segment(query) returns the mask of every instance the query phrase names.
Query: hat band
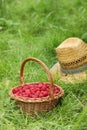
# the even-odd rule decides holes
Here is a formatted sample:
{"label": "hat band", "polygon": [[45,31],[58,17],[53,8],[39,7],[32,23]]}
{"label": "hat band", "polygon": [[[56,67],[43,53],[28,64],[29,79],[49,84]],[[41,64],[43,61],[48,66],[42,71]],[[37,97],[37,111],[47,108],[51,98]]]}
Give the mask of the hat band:
{"label": "hat band", "polygon": [[85,63],[83,62],[86,62],[87,56],[87,55],[84,56],[74,61],[67,63],[60,62],[61,66],[63,66],[65,68],[72,68],[70,67],[74,68],[75,66],[79,66]]}
{"label": "hat band", "polygon": [[87,70],[87,64],[84,64],[84,65],[74,69],[65,69],[61,67],[60,68],[63,73],[70,74],[77,73],[82,71]]}

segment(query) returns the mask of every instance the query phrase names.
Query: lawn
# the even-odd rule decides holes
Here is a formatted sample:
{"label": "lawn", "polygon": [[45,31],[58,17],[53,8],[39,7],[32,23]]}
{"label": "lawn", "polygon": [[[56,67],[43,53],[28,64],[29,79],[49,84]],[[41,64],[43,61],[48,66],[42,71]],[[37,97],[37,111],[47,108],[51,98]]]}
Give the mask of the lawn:
{"label": "lawn", "polygon": [[[8,93],[11,88],[16,86],[20,84],[19,77],[21,63],[28,57],[35,57],[43,61],[50,69],[58,60],[56,55],[55,48],[64,40],[69,37],[78,37],[82,39],[87,43],[87,0],[58,0],[13,0],[15,1],[9,0],[0,0],[0,130],[87,130],[87,81],[80,83],[66,83],[59,80],[54,79],[54,83],[55,83],[63,88],[65,92],[64,96],[63,96],[60,104],[51,111],[45,114],[39,115],[33,118],[25,114],[20,113],[21,110],[16,108],[14,100],[11,100]],[[47,74],[43,70],[43,68],[36,63],[32,62],[27,64],[24,72],[25,78],[25,82],[48,81]]]}

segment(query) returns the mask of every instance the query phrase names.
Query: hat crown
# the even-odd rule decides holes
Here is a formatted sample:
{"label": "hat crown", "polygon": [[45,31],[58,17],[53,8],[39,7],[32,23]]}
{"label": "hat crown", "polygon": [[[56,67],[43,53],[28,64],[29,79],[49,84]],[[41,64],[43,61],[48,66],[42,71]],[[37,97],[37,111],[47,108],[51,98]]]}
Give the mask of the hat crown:
{"label": "hat crown", "polygon": [[70,38],[66,39],[63,43],[62,41],[62,45],[61,43],[58,48],[62,49],[63,48],[74,48],[79,46],[80,45],[81,45],[82,40],[78,38]]}
{"label": "hat crown", "polygon": [[59,62],[61,66],[61,67],[71,69],[71,68],[75,68],[82,65],[83,64],[87,62],[87,44],[84,43],[81,39],[77,38],[69,38],[67,39],[60,44],[56,49],[57,54]]}

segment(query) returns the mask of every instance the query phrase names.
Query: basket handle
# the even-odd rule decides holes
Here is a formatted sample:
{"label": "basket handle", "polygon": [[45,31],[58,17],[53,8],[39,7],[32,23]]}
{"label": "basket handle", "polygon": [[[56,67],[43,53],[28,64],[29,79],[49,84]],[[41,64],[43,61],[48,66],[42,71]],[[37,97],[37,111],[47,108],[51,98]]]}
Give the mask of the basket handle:
{"label": "basket handle", "polygon": [[24,67],[26,63],[27,62],[31,60],[36,62],[40,64],[44,69],[48,75],[48,76],[50,83],[50,95],[49,95],[51,99],[53,98],[53,94],[54,88],[52,76],[49,69],[48,68],[42,61],[36,58],[30,57],[31,58],[27,58],[26,61],[25,59],[21,65],[20,74],[20,84],[23,85],[24,83],[24,76],[23,75]]}

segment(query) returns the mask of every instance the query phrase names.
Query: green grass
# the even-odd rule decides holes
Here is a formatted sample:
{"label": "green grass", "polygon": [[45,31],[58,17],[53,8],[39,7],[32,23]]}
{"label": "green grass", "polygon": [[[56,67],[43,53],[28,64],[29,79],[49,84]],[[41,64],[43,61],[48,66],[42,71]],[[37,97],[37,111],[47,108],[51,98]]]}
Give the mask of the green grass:
{"label": "green grass", "polygon": [[[38,117],[32,118],[25,114],[21,114],[19,109],[16,109],[14,101],[10,99],[8,93],[11,88],[15,86],[20,84],[19,79],[20,66],[23,60],[29,57],[35,57],[41,60],[50,68],[57,62],[57,59],[55,49],[62,41],[69,37],[78,37],[82,39],[87,42],[87,0],[75,0],[71,1],[61,0],[16,0],[13,1],[9,0],[0,0],[0,130],[87,130],[87,81],[82,83],[72,84],[62,82],[55,79],[54,78],[54,82],[59,85],[64,89],[65,93],[62,99],[60,104],[51,111],[46,114],[40,115],[36,115]],[[25,82],[38,81],[48,81],[47,75],[39,65],[35,63],[31,62],[27,64],[24,72],[25,78]]]}

